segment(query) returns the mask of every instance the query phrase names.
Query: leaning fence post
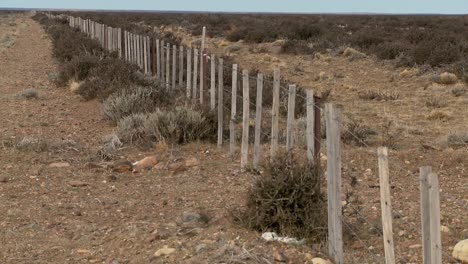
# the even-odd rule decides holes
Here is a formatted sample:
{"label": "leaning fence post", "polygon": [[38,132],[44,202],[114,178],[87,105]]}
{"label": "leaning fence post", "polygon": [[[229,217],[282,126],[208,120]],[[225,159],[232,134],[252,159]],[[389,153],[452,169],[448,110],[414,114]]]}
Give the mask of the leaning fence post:
{"label": "leaning fence post", "polygon": [[245,170],[248,164],[248,159],[249,139],[249,135],[250,113],[250,107],[249,84],[249,75],[248,70],[243,70],[243,107],[243,121],[242,125],[243,129],[242,133],[241,156],[241,170]]}
{"label": "leaning fence post", "polygon": [[270,154],[272,160],[276,155],[278,148],[278,139],[279,111],[280,89],[280,71],[279,67],[274,69],[273,91],[272,114],[272,126],[271,139]]}
{"label": "leaning fence post", "polygon": [[232,85],[231,106],[231,116],[229,124],[230,138],[230,146],[229,157],[234,160],[235,154],[235,147],[236,149],[235,142],[235,123],[237,108],[237,75],[238,65],[233,63],[232,68]]}
{"label": "leaning fence post", "polygon": [[220,149],[222,147],[223,139],[223,109],[224,105],[223,98],[223,66],[223,59],[219,57],[218,70],[218,139],[217,144]]}
{"label": "leaning fence post", "polygon": [[440,196],[438,175],[435,173],[429,173],[429,182],[430,210],[429,208],[430,216],[430,222],[431,244],[431,259],[433,264],[442,264],[442,251],[441,236],[440,213]]}
{"label": "leaning fence post", "polygon": [[386,264],[395,264],[394,247],[393,237],[392,222],[392,211],[390,191],[389,178],[388,153],[388,149],[385,147],[379,147],[378,150],[378,164],[379,168],[380,190],[380,196],[382,216],[383,237],[384,241],[385,256]]}
{"label": "leaning fence post", "polygon": [[191,80],[192,64],[191,60],[192,54],[192,50],[193,49],[189,48],[187,50],[187,81],[186,85],[187,93],[187,98],[190,98],[191,96]]}
{"label": "leaning fence post", "polygon": [[429,178],[428,180],[429,175],[432,171],[432,168],[428,166],[420,168],[420,194],[421,216],[421,226],[423,259],[423,264],[432,264],[431,257],[431,253],[430,246],[431,248],[430,217],[430,211]]}
{"label": "leaning fence post", "polygon": [[256,109],[255,130],[254,151],[253,163],[253,167],[254,169],[258,169],[258,167],[260,159],[260,153],[261,135],[262,111],[262,107],[263,79],[263,74],[259,73],[257,77],[257,88]]}
{"label": "leaning fence post", "polygon": [[291,151],[293,147],[294,128],[295,110],[296,85],[289,85],[288,100],[288,109],[287,124],[287,128],[286,147],[287,151]]}
{"label": "leaning fence post", "polygon": [[215,55],[213,54],[212,53],[210,57],[211,63],[211,75],[210,82],[211,80],[210,95],[210,101],[211,109],[214,110],[216,106],[216,74]]}
{"label": "leaning fence post", "polygon": [[315,115],[314,111],[315,111],[314,93],[313,90],[306,90],[306,109],[307,113],[306,122],[306,131],[307,153],[307,157],[310,163],[315,161],[315,156],[314,158],[315,153],[314,144],[315,140],[314,137],[314,126],[315,120],[314,122]]}
{"label": "leaning fence post", "polygon": [[194,103],[196,102],[197,94],[198,75],[198,56],[199,52],[198,49],[194,49],[194,58],[193,79],[192,98]]}
{"label": "leaning fence post", "polygon": [[328,103],[325,105],[326,117],[326,127],[327,159],[327,171],[328,213],[329,253],[335,264],[343,264],[343,250],[342,227],[342,215],[341,192],[341,142],[340,142],[342,111],[341,107]]}

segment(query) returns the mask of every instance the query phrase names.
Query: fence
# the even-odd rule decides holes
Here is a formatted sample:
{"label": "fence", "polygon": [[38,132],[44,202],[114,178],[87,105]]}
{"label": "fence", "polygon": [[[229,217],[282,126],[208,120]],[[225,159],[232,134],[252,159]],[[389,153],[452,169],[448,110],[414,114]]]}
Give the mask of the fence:
{"label": "fence", "polygon": [[[237,64],[228,65],[220,54],[211,53],[205,47],[205,27],[203,30],[201,46],[195,48],[174,45],[156,37],[144,36],[77,17],[46,14],[51,18],[66,18],[70,26],[78,29],[100,43],[102,47],[112,52],[117,52],[120,58],[139,66],[142,72],[160,80],[166,89],[185,89],[187,97],[196,103],[209,108],[218,113],[218,147],[223,148],[225,138],[229,138],[229,157],[234,160],[238,157],[238,144],[240,140],[240,164],[242,171],[250,168],[259,169],[261,162],[262,143],[269,139],[269,157],[274,159],[284,142],[286,151],[294,151],[297,138],[295,134],[298,113],[305,114],[305,150],[307,158],[310,162],[319,162],[321,135],[321,113],[323,106],[312,90],[305,90],[292,84],[284,88],[279,68],[275,69],[270,79],[260,72],[254,77],[250,76],[248,70],[241,70]],[[376,153],[378,161],[384,259],[373,252],[347,222],[343,220],[341,180],[342,172],[341,155],[342,107],[328,103],[324,105],[326,130],[327,184],[328,206],[328,249],[331,259],[336,263],[344,263],[343,238],[343,227],[357,238],[369,251],[369,255],[378,263],[392,264],[399,262],[395,250],[392,226],[393,214],[400,214],[391,207],[389,158],[388,149],[384,147],[379,148]],[[444,252],[441,245],[440,202],[437,174],[433,173],[430,167],[421,167],[419,176],[421,211],[421,230],[423,253],[423,263],[441,264]],[[271,107],[271,127],[267,133],[263,130],[265,106]],[[251,143],[251,108],[255,109],[253,141]],[[224,125],[226,113],[229,113],[229,137],[225,136]],[[286,127],[285,135],[280,134],[280,123]],[[238,126],[239,112],[242,113],[241,129]],[[256,93],[251,92],[252,87],[256,87]],[[357,140],[362,141],[357,135],[352,134]],[[362,219],[370,223],[368,219],[361,215]],[[251,151],[254,159],[249,159]],[[236,135],[241,130],[241,137]],[[253,151],[249,150],[253,143]],[[452,260],[450,255],[445,257]],[[359,210],[352,208],[359,214]]]}

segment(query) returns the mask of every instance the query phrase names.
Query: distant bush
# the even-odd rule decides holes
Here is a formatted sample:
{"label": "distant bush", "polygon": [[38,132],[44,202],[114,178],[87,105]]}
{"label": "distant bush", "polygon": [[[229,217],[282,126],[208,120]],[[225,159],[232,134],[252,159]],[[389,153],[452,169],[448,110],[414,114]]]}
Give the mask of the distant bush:
{"label": "distant bush", "polygon": [[308,42],[303,40],[286,40],[281,47],[281,51],[282,53],[291,54],[310,54],[314,52],[314,49],[310,47]]}
{"label": "distant bush", "polygon": [[133,114],[126,117],[120,120],[117,125],[117,129],[116,136],[120,139],[122,143],[127,143],[137,145],[141,145],[148,142],[147,140],[147,136],[144,125],[145,121],[147,118],[147,114],[138,113],[140,114]]}
{"label": "distant bush", "polygon": [[62,66],[59,69],[59,73],[56,82],[57,86],[64,86],[71,80],[75,81],[80,82],[86,79],[93,68],[97,67],[100,61],[100,58],[96,56],[87,54],[84,54],[80,56],[75,56],[69,61],[64,62]]}
{"label": "distant bush", "polygon": [[393,60],[397,58],[400,54],[407,53],[409,49],[404,43],[398,42],[385,42],[378,45],[374,47],[374,52],[378,58],[388,60]]}
{"label": "distant bush", "polygon": [[459,97],[465,95],[467,92],[467,86],[464,84],[458,83],[460,84],[456,84],[455,87],[452,88],[451,92],[455,97]]}
{"label": "distant bush", "polygon": [[37,99],[39,96],[39,94],[37,90],[33,88],[28,88],[30,89],[27,89],[17,93],[15,96],[17,97],[15,98],[26,100]]}
{"label": "distant bush", "polygon": [[359,92],[358,95],[360,99],[367,100],[385,101],[389,101],[396,100],[400,97],[398,93],[391,91],[383,91],[365,90],[367,91]]}

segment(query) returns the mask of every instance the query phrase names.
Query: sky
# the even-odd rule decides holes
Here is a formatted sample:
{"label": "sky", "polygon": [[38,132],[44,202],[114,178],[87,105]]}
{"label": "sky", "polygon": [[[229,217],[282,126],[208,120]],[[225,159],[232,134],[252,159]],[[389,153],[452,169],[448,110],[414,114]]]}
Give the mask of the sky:
{"label": "sky", "polygon": [[215,12],[219,11],[228,12],[272,12],[295,13],[392,13],[427,14],[468,14],[468,0],[231,0],[133,0],[131,1],[125,0],[18,0],[0,0],[0,8],[4,7],[13,8],[48,8],[71,9],[93,9],[128,10],[147,10],[170,11],[208,11]]}

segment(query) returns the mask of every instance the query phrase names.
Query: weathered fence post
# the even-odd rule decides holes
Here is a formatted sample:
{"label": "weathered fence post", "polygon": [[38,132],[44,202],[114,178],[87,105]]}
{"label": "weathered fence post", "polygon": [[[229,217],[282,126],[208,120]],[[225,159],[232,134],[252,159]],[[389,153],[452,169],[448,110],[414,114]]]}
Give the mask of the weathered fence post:
{"label": "weathered fence post", "polygon": [[271,140],[270,153],[271,159],[274,159],[276,155],[278,148],[278,135],[279,129],[278,131],[279,119],[279,111],[280,89],[280,71],[279,67],[274,69],[273,91],[272,114],[272,125]]}
{"label": "weathered fence post", "polygon": [[248,157],[249,141],[250,107],[249,84],[249,75],[248,70],[243,70],[243,113],[243,121],[242,125],[243,129],[242,133],[241,156],[241,170],[245,170],[248,164]]}
{"label": "weathered fence post", "polygon": [[210,80],[211,84],[210,91],[210,101],[211,109],[214,110],[216,106],[216,83],[216,74],[215,55],[213,54],[212,53],[210,57],[211,63],[211,76]]}
{"label": "weathered fence post", "polygon": [[315,105],[314,98],[314,94],[313,90],[306,90],[306,110],[307,114],[306,119],[306,131],[307,153],[307,157],[310,163],[315,161],[315,148],[314,144],[315,140],[314,129],[315,119],[314,121],[315,116],[314,109]]}
{"label": "weathered fence post", "polygon": [[183,82],[184,64],[184,49],[183,45],[180,46],[179,55],[179,86],[181,87],[183,86]]}
{"label": "weathered fence post", "polygon": [[296,85],[289,85],[288,100],[288,109],[287,124],[287,128],[286,147],[287,151],[291,151],[293,147],[294,130],[295,114],[295,105],[296,89]]}
{"label": "weathered fence post", "polygon": [[177,65],[177,56],[176,58],[178,48],[177,47],[176,45],[173,45],[173,57],[172,74],[172,89],[175,89],[176,87]]}
{"label": "weathered fence post", "polygon": [[219,57],[218,70],[218,139],[217,144],[220,149],[222,147],[223,139],[223,109],[224,105],[223,98],[223,59]]}
{"label": "weathered fence post", "polygon": [[341,191],[341,128],[342,110],[340,106],[336,106],[332,104],[328,103],[325,105],[326,123],[327,162],[327,174],[328,212],[329,254],[335,264],[343,264],[343,250],[342,227],[342,214]]}
{"label": "weathered fence post", "polygon": [[200,91],[199,93],[200,99],[199,97],[200,105],[202,105],[203,107],[205,97],[204,99],[205,79],[205,74],[204,76],[205,67],[204,69],[205,63],[205,43],[206,27],[204,26],[202,30],[202,40],[200,50],[200,57],[199,55],[200,61],[200,68],[199,73],[200,77],[200,83],[199,87]]}
{"label": "weathered fence post", "polygon": [[166,79],[165,70],[165,41],[163,40],[161,40],[160,44],[161,52],[161,56],[160,54],[161,60],[161,80],[160,78],[161,83],[165,83],[165,77]]}
{"label": "weathered fence post", "polygon": [[431,224],[430,217],[430,206],[429,183],[429,178],[428,180],[429,175],[432,171],[432,168],[428,166],[420,168],[420,195],[421,217],[421,226],[422,244],[423,260],[423,264],[432,264],[431,257],[431,237],[430,228]]}
{"label": "weathered fence post", "polygon": [[258,169],[260,158],[261,133],[262,117],[262,107],[263,79],[263,74],[259,73],[257,77],[257,88],[256,109],[255,130],[254,148],[253,167],[254,169]]}
{"label": "weathered fence post", "polygon": [[147,74],[148,74],[149,70],[148,69],[148,59],[147,46],[146,37],[145,37],[141,40],[143,40],[143,53],[144,59],[143,57],[144,61],[143,59],[144,65],[144,73]]}
{"label": "weathered fence post", "polygon": [[166,50],[166,70],[165,68],[166,74],[166,89],[169,89],[170,85],[170,71],[171,73],[170,66],[170,62],[171,58],[170,56],[171,52],[171,48],[170,43],[167,43]]}
{"label": "weathered fence post", "polygon": [[156,39],[156,75],[159,80],[161,80],[161,59],[160,44],[160,40],[158,39]]}
{"label": "weathered fence post", "polygon": [[232,68],[232,85],[231,106],[231,116],[229,124],[230,136],[230,146],[229,157],[234,160],[236,148],[235,143],[236,142],[235,137],[235,123],[237,108],[237,77],[238,65],[233,63]]}
{"label": "weathered fence post", "polygon": [[[440,214],[440,194],[438,177],[436,173],[430,172],[427,176],[427,185],[425,182],[424,184],[429,196],[429,203],[426,205],[430,206],[424,210],[429,212],[429,224],[430,250],[430,254],[431,264],[442,264],[442,250],[441,237]],[[425,227],[423,227],[424,232]]]}
{"label": "weathered fence post", "polygon": [[394,247],[393,236],[392,221],[393,223],[392,214],[392,210],[390,190],[389,176],[388,153],[388,149],[385,147],[379,147],[378,150],[378,162],[379,170],[381,207],[382,215],[382,221],[383,233],[385,256],[386,264],[395,264]]}
{"label": "weathered fence post", "polygon": [[190,98],[191,96],[191,86],[192,66],[191,60],[192,54],[191,50],[193,49],[189,48],[187,50],[187,76],[186,74],[187,80],[186,86],[187,92],[187,98]]}
{"label": "weathered fence post", "polygon": [[194,60],[193,79],[192,98],[194,103],[196,102],[197,94],[198,73],[198,65],[199,53],[198,49],[194,49]]}

